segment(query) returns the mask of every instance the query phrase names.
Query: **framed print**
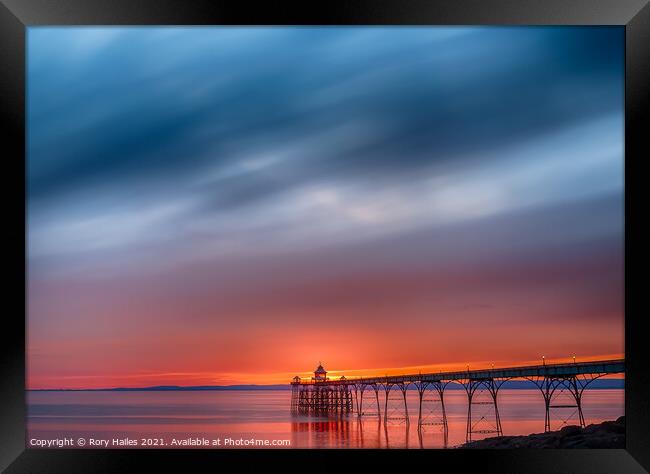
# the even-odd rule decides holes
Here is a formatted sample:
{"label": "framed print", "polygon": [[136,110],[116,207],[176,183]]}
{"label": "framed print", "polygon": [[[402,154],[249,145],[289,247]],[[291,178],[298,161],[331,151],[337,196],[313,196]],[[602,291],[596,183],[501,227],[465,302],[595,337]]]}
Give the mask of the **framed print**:
{"label": "framed print", "polygon": [[639,223],[643,220],[641,163],[647,154],[649,8],[644,1],[488,1],[343,2],[324,5],[212,2],[2,1],[2,94],[7,170],[9,298],[3,358],[1,467],[8,472],[131,472],[154,465],[180,470],[190,463],[278,461],[281,466],[336,469],[348,462],[433,463],[444,470],[462,466],[498,472],[646,472],[648,465],[647,355],[638,275],[642,273]]}

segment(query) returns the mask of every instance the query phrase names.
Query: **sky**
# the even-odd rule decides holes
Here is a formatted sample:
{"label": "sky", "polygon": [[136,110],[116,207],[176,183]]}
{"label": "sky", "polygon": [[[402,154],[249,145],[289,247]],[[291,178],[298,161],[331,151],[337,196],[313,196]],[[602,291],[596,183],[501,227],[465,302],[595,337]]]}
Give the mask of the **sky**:
{"label": "sky", "polygon": [[332,374],[365,375],[521,364],[529,362],[623,356],[624,30],[618,27],[150,27],[144,28],[32,27],[28,28],[27,181],[28,265],[27,359],[28,388],[76,388],[283,383],[295,375],[307,375],[321,361]]}

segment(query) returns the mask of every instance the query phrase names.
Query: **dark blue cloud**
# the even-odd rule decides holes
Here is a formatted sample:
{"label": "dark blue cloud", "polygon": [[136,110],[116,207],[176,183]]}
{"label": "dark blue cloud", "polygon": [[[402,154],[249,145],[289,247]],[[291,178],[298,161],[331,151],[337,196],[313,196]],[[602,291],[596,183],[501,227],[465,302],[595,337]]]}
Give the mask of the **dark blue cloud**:
{"label": "dark blue cloud", "polygon": [[[293,161],[297,183],[327,174],[355,175],[392,173],[431,165],[435,161],[456,160],[548,134],[572,124],[621,110],[623,95],[623,30],[619,28],[549,28],[398,29],[394,28],[228,29],[218,28],[174,29],[166,35],[153,28],[129,28],[97,34],[96,30],[31,28],[29,47],[29,197],[36,199],[113,181],[117,187],[126,179],[154,180],[180,176],[204,166],[218,167],[249,154],[323,133],[346,123],[363,123],[368,129],[363,137],[343,137],[352,143],[340,149],[336,136],[315,148],[306,148]],[[240,186],[224,186],[224,193],[233,188],[233,196],[217,196],[214,201],[231,202],[264,196],[253,178],[250,198]],[[75,48],[91,34],[90,45],[81,53]],[[92,34],[101,38],[93,48]]]}
{"label": "dark blue cloud", "polygon": [[[28,31],[28,174],[30,251],[31,259],[65,259],[73,252],[86,264],[133,262],[135,256],[164,255],[171,260],[186,252],[199,259],[224,254],[366,241],[400,233],[487,218],[511,212],[526,212],[534,223],[542,209],[582,200],[596,208],[603,196],[622,201],[624,29],[616,27],[352,28],[37,28]],[[610,216],[603,227],[619,229],[620,221]],[[561,235],[568,238],[579,229],[563,228]]]}

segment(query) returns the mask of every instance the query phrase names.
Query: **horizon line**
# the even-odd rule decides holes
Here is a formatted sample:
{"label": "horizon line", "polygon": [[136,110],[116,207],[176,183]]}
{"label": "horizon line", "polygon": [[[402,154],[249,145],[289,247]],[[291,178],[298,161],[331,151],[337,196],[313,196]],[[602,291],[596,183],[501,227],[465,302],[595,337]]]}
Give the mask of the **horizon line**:
{"label": "horizon line", "polygon": [[[98,391],[222,391],[226,390],[241,391],[245,391],[247,388],[233,388],[236,387],[283,387],[288,390],[291,386],[290,382],[285,384],[245,384],[223,385],[203,385],[189,386],[169,385],[136,387],[91,388],[49,388],[25,389],[26,392],[75,392]],[[625,377],[615,377],[607,378],[603,377],[591,383],[599,383],[607,380],[625,381]],[[526,379],[509,379],[504,382],[532,382]],[[592,386],[593,389],[598,387]]]}
{"label": "horizon line", "polygon": [[[287,382],[262,384],[258,383],[216,384],[183,385],[173,384],[163,384],[135,387],[127,387],[121,386],[92,388],[88,387],[76,388],[25,388],[26,391],[136,391],[140,390],[142,391],[159,389],[164,390],[203,390],[234,389],[231,387],[262,387],[291,386],[291,379]],[[542,357],[542,364],[527,365],[523,367],[547,367],[577,364],[612,362],[618,362],[625,361],[624,357],[609,359],[586,360],[579,362],[575,362],[575,358],[572,362],[549,362],[547,365]],[[391,374],[391,377],[421,375],[425,376],[449,373],[455,373],[464,372],[464,370],[448,370],[448,371],[408,373],[398,374]],[[488,370],[505,370],[518,368],[522,368],[522,366],[513,365],[501,367],[495,367],[494,364],[489,368],[484,368],[469,370],[470,365],[467,364],[468,372],[480,372]],[[620,373],[608,374],[604,379],[625,379],[625,372]],[[358,377],[352,377],[348,380],[363,380],[363,376]],[[383,376],[371,375],[366,378],[380,378]],[[505,381],[520,380],[514,378]],[[327,380],[337,380],[339,379],[329,378]],[[330,373],[337,373],[337,371],[333,371]]]}

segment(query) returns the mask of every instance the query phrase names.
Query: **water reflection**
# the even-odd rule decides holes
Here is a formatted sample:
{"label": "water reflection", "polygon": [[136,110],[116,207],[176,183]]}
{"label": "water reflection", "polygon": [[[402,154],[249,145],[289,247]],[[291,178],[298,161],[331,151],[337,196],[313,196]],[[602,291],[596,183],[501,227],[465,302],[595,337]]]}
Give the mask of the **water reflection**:
{"label": "water reflection", "polygon": [[375,448],[448,448],[448,438],[446,430],[442,427],[420,426],[410,422],[387,422],[379,417],[359,417],[353,413],[348,415],[312,417],[308,420],[307,415],[294,415],[291,425],[293,445],[297,447],[332,447]]}
{"label": "water reflection", "polygon": [[448,430],[446,426],[442,424],[437,424],[435,425],[422,425],[417,428],[418,440],[418,444],[420,448],[430,447],[439,448],[449,448],[449,439]]}
{"label": "water reflection", "polygon": [[410,423],[402,423],[395,425],[384,423],[385,445],[386,448],[409,448],[409,433]]}
{"label": "water reflection", "polygon": [[376,448],[380,447],[381,441],[381,431],[380,433],[381,424],[378,418],[369,419],[359,418],[356,420],[357,430],[359,434],[357,441],[357,447],[362,448],[371,446]]}
{"label": "water reflection", "polygon": [[[407,395],[409,423],[396,417],[362,416],[352,413],[341,416],[315,416],[290,413],[290,391],[184,392],[28,392],[28,436],[38,438],[87,437],[120,438],[127,437],[220,437],[291,440],[291,448],[436,448],[453,447],[465,442],[468,405],[465,391],[451,390],[444,394],[448,433],[440,422],[440,409],[431,404],[428,413],[423,409],[422,423],[418,429],[418,393],[410,390]],[[544,403],[539,390],[509,390],[500,393],[500,411],[504,435],[539,433],[544,429]],[[613,420],[624,414],[624,390],[592,390],[585,392],[583,408],[587,424]],[[552,429],[558,429],[567,424],[578,424],[568,413],[560,420],[552,420]]]}
{"label": "water reflection", "polygon": [[305,438],[310,440],[310,445],[315,444],[321,444],[329,446],[348,446],[352,437],[350,433],[353,428],[350,419],[343,417],[318,418],[309,420],[305,420],[303,416],[298,419],[291,422],[291,428],[292,434],[297,434],[300,436],[294,436],[294,445],[302,444]]}

